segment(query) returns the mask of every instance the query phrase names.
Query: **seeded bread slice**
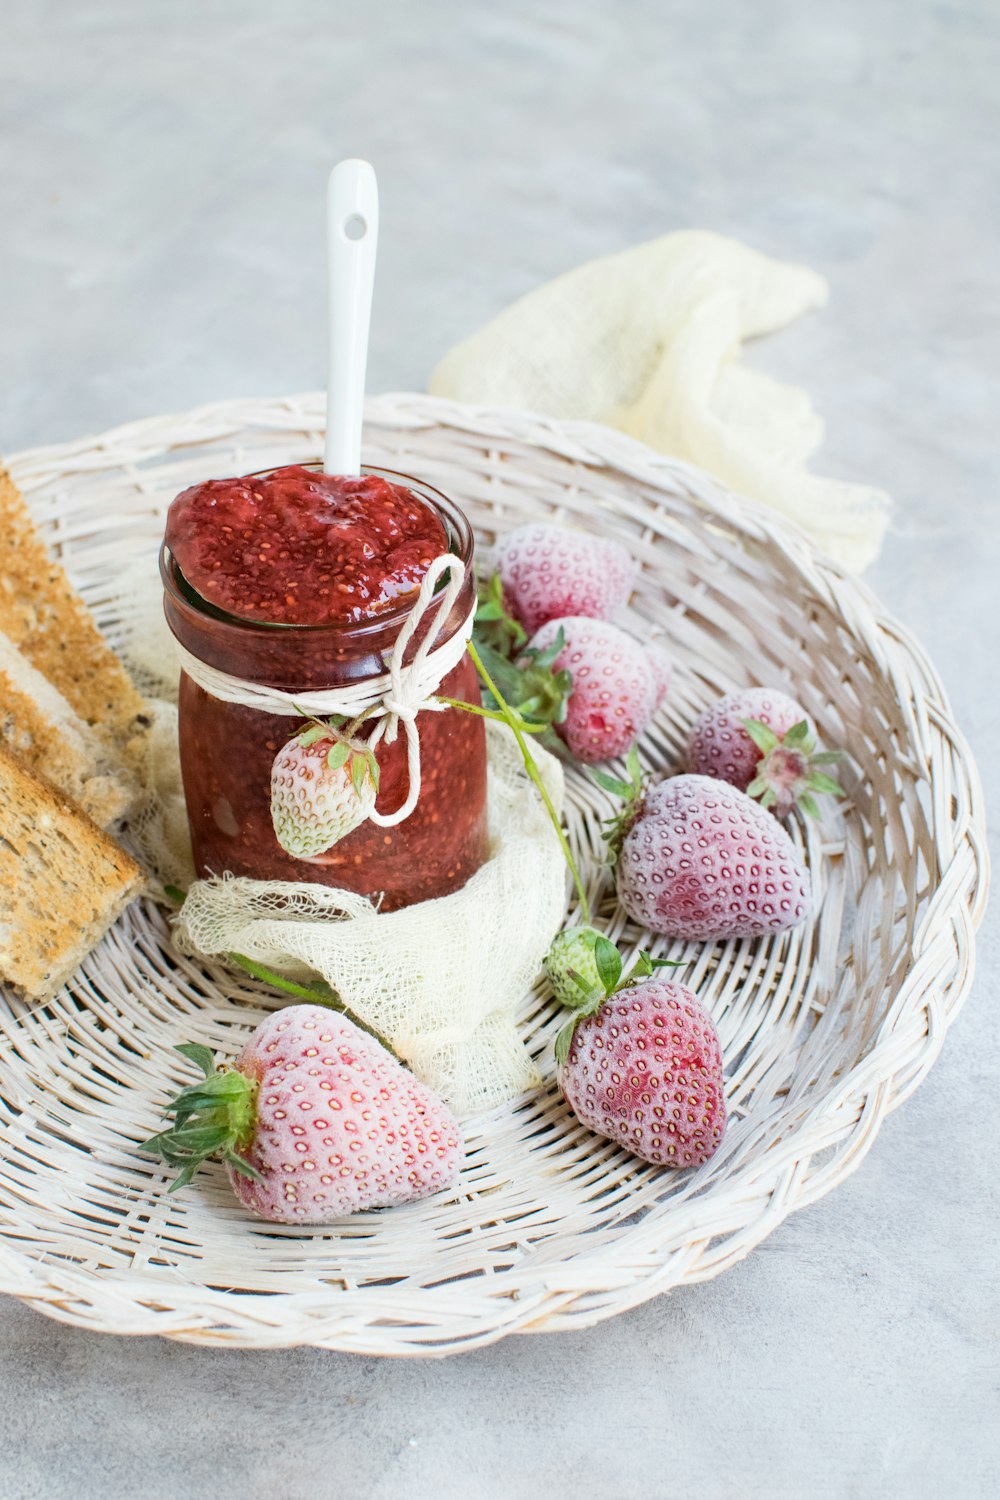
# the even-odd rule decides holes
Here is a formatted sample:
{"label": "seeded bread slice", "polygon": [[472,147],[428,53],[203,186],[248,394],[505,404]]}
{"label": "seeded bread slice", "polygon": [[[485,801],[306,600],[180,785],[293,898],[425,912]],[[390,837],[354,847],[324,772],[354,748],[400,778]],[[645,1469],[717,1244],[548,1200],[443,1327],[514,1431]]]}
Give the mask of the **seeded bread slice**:
{"label": "seeded bread slice", "polygon": [[8,637],[0,631],[0,740],[30,769],[66,794],[103,829],[123,817],[137,799],[138,789],[136,781],[107,737],[81,720],[64,697],[15,647]]}
{"label": "seeded bread slice", "polygon": [[0,974],[32,1000],[51,999],[146,882],[142,871],[126,852],[56,790],[37,777],[4,748],[0,746]]}
{"label": "seeded bread slice", "polygon": [[0,467],[0,628],[36,670],[48,678],[82,720],[93,727],[103,727],[129,759],[141,753],[144,702],[117,656],[108,644],[60,564],[51,558],[20,492],[7,471]]}

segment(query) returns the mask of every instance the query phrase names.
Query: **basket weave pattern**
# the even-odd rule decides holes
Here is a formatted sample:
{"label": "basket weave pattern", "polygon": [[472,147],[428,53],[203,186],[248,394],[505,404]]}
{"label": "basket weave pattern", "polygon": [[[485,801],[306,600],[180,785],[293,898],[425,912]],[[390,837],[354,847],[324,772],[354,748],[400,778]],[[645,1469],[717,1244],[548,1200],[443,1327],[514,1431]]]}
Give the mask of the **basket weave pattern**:
{"label": "basket weave pattern", "polygon": [[[801,830],[817,896],[817,916],[801,930],[773,940],[686,945],[656,941],[623,917],[600,859],[600,823],[611,802],[585,775],[570,772],[568,826],[601,924],[629,955],[641,946],[690,963],[678,976],[702,996],[720,1029],[732,1122],[719,1153],[699,1171],[673,1175],[642,1163],[576,1125],[555,1087],[551,1045],[561,1019],[543,983],[521,1004],[520,1023],[548,1083],[538,1095],[470,1123],[462,1181],[451,1196],[352,1218],[323,1232],[259,1225],[238,1208],[218,1167],[169,1197],[165,1172],[135,1147],[157,1128],[166,1095],[191,1077],[171,1047],[181,1040],[202,1041],[227,1058],[276,1000],[253,981],[176,954],[164,915],[148,900],[136,903],[53,1003],[31,1008],[6,994],[0,1008],[0,1288],[65,1321],[98,1329],[244,1347],[313,1345],[377,1354],[445,1353],[515,1332],[584,1327],[680,1284],[712,1277],[745,1255],[792,1211],[824,1195],[860,1163],[883,1119],[922,1081],[971,982],[974,929],[986,897],[984,818],[977,775],[931,664],[861,584],[815,556],[792,526],[722,491],[709,477],[606,430],[400,395],[368,403],[365,461],[423,477],[463,505],[483,541],[528,519],[550,518],[618,537],[643,561],[628,628],[661,640],[678,667],[669,697],[641,748],[654,770],[677,769],[690,721],[717,694],[747,683],[785,686],[808,709],[826,745],[849,747],[841,778],[850,796],[818,826]],[[123,569],[155,552],[169,499],[193,481],[318,457],[323,445],[323,400],[236,401],[123,427],[94,440],[21,453],[10,464],[48,538],[113,641],[127,625],[116,591]]]}

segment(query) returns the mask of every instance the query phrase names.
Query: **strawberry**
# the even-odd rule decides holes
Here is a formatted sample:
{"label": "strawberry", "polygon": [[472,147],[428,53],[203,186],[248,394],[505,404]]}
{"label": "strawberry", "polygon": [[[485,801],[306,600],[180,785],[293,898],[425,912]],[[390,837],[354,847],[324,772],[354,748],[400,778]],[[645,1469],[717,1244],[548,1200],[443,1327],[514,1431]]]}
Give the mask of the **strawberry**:
{"label": "strawberry", "polygon": [[344,1017],[316,1005],[297,1005],[273,1013],[255,1030],[231,1068],[217,1073],[210,1049],[193,1043],[176,1048],[202,1069],[206,1078],[180,1092],[166,1111],[174,1116],[173,1125],[143,1145],[180,1171],[170,1191],[186,1185],[207,1156],[222,1155],[235,1196],[260,1217],[278,1223],[325,1224],[347,1213],[403,1203],[431,1195],[452,1184],[459,1169],[460,1128],[445,1104],[401,1066],[394,1056]]}
{"label": "strawberry", "polygon": [[566,642],[551,664],[555,670],[566,670],[572,675],[572,689],[563,721],[555,723],[556,733],[563,739],[576,759],[591,764],[624,754],[646,728],[667,689],[668,669],[664,658],[615,625],[580,615],[549,621],[533,635],[528,649],[543,653],[562,630]]}
{"label": "strawberry", "polygon": [[692,992],[680,984],[648,976],[656,961],[643,954],[635,970],[622,982],[622,959],[614,945],[597,935],[593,957],[602,983],[590,999],[577,998],[577,1013],[558,1036],[556,1044],[559,1084],[566,1100],[581,1123],[648,1162],[678,1169],[701,1165],[713,1155],[722,1139],[727,1123],[720,1043],[711,1019]]}
{"label": "strawberry", "polygon": [[738,787],[780,817],[788,814],[797,803],[808,816],[819,816],[814,793],[843,796],[842,787],[819,767],[841,759],[839,751],[816,753],[815,739],[804,709],[786,694],[776,689],[751,688],[725,696],[699,716],[690,733],[687,762],[689,772],[712,776]]}
{"label": "strawberry", "polygon": [[366,820],[376,800],[379,778],[373,751],[339,737],[334,728],[317,722],[282,746],[274,760],[271,775],[271,811],[276,840],[287,853],[298,859],[309,859],[321,854]]}
{"label": "strawberry", "polygon": [[557,1000],[568,1006],[578,1006],[582,996],[588,995],[596,988],[603,992],[594,954],[595,944],[600,935],[593,927],[579,926],[565,929],[554,938],[544,960],[544,965]]}
{"label": "strawberry", "polygon": [[639,801],[637,814],[624,836],[616,869],[619,900],[630,916],[653,931],[689,941],[770,935],[797,926],[807,918],[811,904],[808,873],[795,845],[774,818],[744,793],[720,780],[686,773],[660,782]]}
{"label": "strawberry", "polygon": [[495,560],[507,606],[529,635],[551,620],[572,615],[606,620],[629,599],[637,567],[630,553],[615,541],[556,525],[540,523],[523,525],[503,535],[496,545]]}

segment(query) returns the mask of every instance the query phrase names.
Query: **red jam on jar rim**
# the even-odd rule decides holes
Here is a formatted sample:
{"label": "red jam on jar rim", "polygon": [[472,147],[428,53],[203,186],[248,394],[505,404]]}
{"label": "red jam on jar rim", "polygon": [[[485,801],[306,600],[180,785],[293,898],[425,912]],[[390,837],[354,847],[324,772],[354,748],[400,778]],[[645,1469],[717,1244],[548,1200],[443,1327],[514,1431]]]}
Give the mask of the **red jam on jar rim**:
{"label": "red jam on jar rim", "polygon": [[[437,637],[441,645],[461,628],[476,600],[472,531],[460,510],[447,498],[407,476],[369,474],[350,480],[295,466],[267,475],[209,482],[182,493],[170,508],[162,564],[167,622],[180,643],[199,660],[231,675],[292,693],[354,686],[385,673],[396,640],[430,562],[444,552],[454,553],[466,566],[463,591]],[[454,708],[418,713],[421,783],[417,806],[406,820],[385,828],[368,820],[314,858],[294,858],[278,844],[271,818],[270,775],[277,752],[309,723],[215,698],[183,673],[179,701],[181,765],[196,867],[201,877],[231,873],[267,881],[305,881],[345,888],[378,900],[384,912],[447,894],[462,887],[488,856],[485,737],[482,719]],[[375,752],[381,774],[377,808],[386,816],[402,804],[408,789],[406,737],[401,734],[391,746],[382,741]],[[439,686],[442,696],[478,702],[477,672],[467,653]]]}
{"label": "red jam on jar rim", "polygon": [[414,597],[431,561],[449,548],[442,520],[410,489],[377,475],[336,476],[295,465],[261,475],[208,481],[184,491],[171,503],[165,541],[190,587],[213,606],[240,617],[278,624],[312,625],[366,621],[398,608]]}

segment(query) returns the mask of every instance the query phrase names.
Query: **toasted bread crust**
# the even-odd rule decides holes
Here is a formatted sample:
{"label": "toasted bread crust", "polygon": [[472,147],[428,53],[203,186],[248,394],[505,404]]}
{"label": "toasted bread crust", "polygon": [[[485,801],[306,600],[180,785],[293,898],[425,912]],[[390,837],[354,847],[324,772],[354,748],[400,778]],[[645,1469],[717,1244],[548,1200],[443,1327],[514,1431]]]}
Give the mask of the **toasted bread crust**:
{"label": "toasted bread crust", "polygon": [[107,828],[127,812],[135,799],[134,788],[119,777],[95,772],[92,761],[76,746],[68,743],[56,724],[44,716],[35,699],[23,692],[0,668],[0,738],[25,766],[64,793],[102,828]]}
{"label": "toasted bread crust", "polygon": [[0,630],[0,739],[28,768],[66,794],[104,829],[128,813],[140,796],[137,780],[109,735],[83,722],[57,688],[23,657],[8,637]]}
{"label": "toasted bread crust", "polygon": [[61,565],[51,558],[20,493],[8,472],[0,467],[0,630],[6,633],[31,664],[46,676],[87,724],[107,730],[124,754],[130,755],[129,744],[142,727],[143,701],[119,659],[105,640]]}
{"label": "toasted bread crust", "polygon": [[133,897],[142,889],[146,877],[133,859],[60,792],[27,769],[13,754],[0,744],[0,974],[36,1001],[52,997]]}

